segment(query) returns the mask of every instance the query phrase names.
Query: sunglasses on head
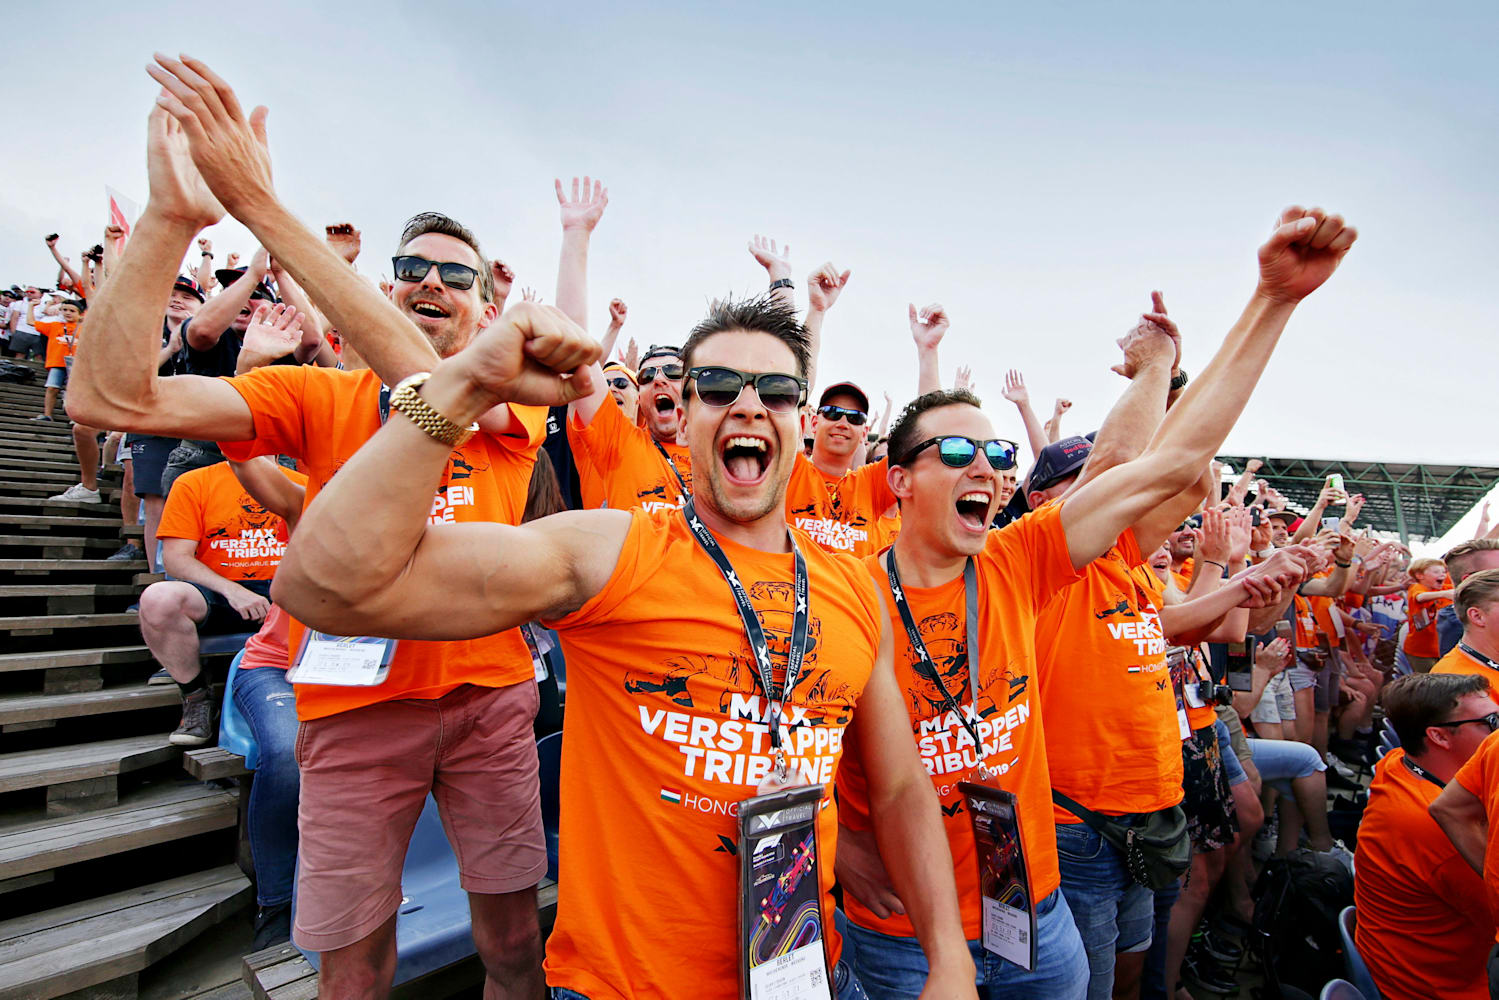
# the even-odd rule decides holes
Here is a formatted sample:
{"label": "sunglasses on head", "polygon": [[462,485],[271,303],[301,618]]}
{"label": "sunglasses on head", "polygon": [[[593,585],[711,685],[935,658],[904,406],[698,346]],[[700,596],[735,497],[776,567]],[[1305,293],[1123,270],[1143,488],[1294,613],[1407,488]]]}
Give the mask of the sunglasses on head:
{"label": "sunglasses on head", "polygon": [[982,442],[963,436],[951,435],[928,439],[914,446],[896,465],[909,465],[920,452],[936,444],[939,456],[944,465],[954,468],[966,468],[972,463],[981,448],[992,468],[999,471],[1015,468],[1018,446],[1015,442],[1003,439],[990,439]]}
{"label": "sunglasses on head", "polygon": [[844,419],[852,426],[861,426],[867,421],[867,414],[861,410],[853,409],[827,404],[819,407],[817,413],[826,420],[833,422]]}
{"label": "sunglasses on head", "polygon": [[1481,723],[1486,725],[1490,732],[1499,731],[1499,713],[1490,713],[1482,717],[1435,723],[1430,725],[1445,728],[1450,727],[1454,728],[1471,723]]}
{"label": "sunglasses on head", "polygon": [[683,366],[679,363],[670,363],[666,364],[647,366],[640,369],[638,375],[641,384],[654,381],[658,373],[667,381],[677,381],[683,377]]}
{"label": "sunglasses on head", "polygon": [[443,284],[453,289],[466,290],[472,288],[480,273],[474,268],[455,262],[438,262],[414,255],[402,255],[391,258],[396,280],[408,282],[418,282],[423,280],[434,266],[438,269],[439,276]]}
{"label": "sunglasses on head", "polygon": [[623,376],[614,376],[606,379],[607,384],[615,389],[623,390],[631,385],[629,379]]}
{"label": "sunglasses on head", "polygon": [[699,366],[686,373],[694,381],[698,398],[709,406],[726,407],[736,403],[747,383],[754,386],[761,404],[768,410],[774,412],[794,412],[804,401],[807,389],[807,381],[797,376],[781,373],[748,373],[720,366]]}

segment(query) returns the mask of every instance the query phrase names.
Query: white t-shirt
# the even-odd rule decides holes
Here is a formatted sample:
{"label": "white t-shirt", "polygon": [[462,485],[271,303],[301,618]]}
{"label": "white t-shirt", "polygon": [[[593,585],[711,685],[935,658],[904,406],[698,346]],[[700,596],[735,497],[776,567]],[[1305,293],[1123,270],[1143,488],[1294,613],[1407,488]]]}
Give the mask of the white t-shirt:
{"label": "white t-shirt", "polygon": [[[37,329],[27,321],[27,300],[23,299],[13,302],[9,307],[10,312],[16,315],[15,326],[15,332],[22,333],[38,334]],[[37,302],[35,311],[39,313],[42,307],[42,302]]]}

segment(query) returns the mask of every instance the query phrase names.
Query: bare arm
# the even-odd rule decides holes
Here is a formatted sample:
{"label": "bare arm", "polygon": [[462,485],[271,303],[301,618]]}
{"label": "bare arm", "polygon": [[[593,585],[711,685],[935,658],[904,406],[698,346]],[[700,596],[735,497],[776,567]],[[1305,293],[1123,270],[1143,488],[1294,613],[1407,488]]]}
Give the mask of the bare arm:
{"label": "bare arm", "polygon": [[230,467],[238,481],[253,498],[269,511],[280,517],[287,523],[289,530],[294,531],[304,506],[306,489],[283,472],[275,459],[268,456],[261,456],[245,462],[229,462]]}
{"label": "bare arm", "polygon": [[269,256],[265,248],[258,248],[244,274],[201,305],[187,326],[186,338],[189,348],[200,351],[209,350],[215,346],[243,309],[250,303],[253,293],[268,273]]}
{"label": "bare arm", "polygon": [[58,252],[55,240],[47,240],[46,245],[59,266],[60,274],[65,276],[72,283],[74,288],[82,294],[84,290],[83,280],[80,276]]}
{"label": "bare arm", "polygon": [[601,340],[601,360],[606,361],[612,356],[617,339],[627,317],[627,305],[623,300],[616,298],[609,303],[610,322],[604,336]]}
{"label": "bare arm", "polygon": [[[386,426],[355,454],[310,504],[275,578],[275,600],[300,620],[317,627],[357,633],[428,639],[466,638],[489,634],[541,616],[557,616],[578,608],[608,582],[630,526],[628,513],[608,510],[566,512],[519,526],[483,523],[428,525],[431,501],[451,450],[395,411]],[[463,351],[441,363],[420,390],[427,404],[462,426],[504,401],[558,406],[589,390],[587,368],[597,357],[598,346],[559,311],[522,302],[490,325]],[[344,516],[349,509],[365,512],[359,519]],[[402,476],[389,476],[390,468],[402,468]],[[358,575],[347,572],[348,565],[361,566]]]}
{"label": "bare arm", "polygon": [[[791,278],[790,252],[789,244],[779,248],[776,240],[758,235],[755,235],[748,245],[748,250],[757,262],[766,269],[769,282],[773,283],[779,280]],[[788,307],[795,308],[795,295],[790,287],[782,286],[774,290],[774,297]],[[816,344],[812,356],[816,356]]]}
{"label": "bare arm", "polygon": [[1451,600],[1455,598],[1455,589],[1447,589],[1443,590],[1424,592],[1416,595],[1415,599],[1417,603],[1426,603],[1442,599]]}
{"label": "bare arm", "polygon": [[937,797],[910,735],[910,724],[892,666],[891,622],[881,600],[881,645],[870,679],[859,700],[852,725],[859,728],[858,742],[868,784],[870,815],[886,870],[927,957],[931,972],[924,995],[973,995],[974,970],[957,904],[953,864],[942,822]]}
{"label": "bare arm", "polygon": [[[554,181],[560,210],[563,237],[559,259],[557,286],[557,307],[578,326],[586,329],[587,265],[591,233],[601,218],[608,201],[608,192],[601,182],[585,177],[580,188],[578,177],[573,177],[571,197],[566,194],[560,178]],[[570,416],[575,412],[584,423],[589,423],[608,396],[607,385],[602,377],[601,364],[606,355],[601,355],[600,361],[592,369],[593,393],[574,402],[570,408]]]}
{"label": "bare arm", "polygon": [[1489,833],[1489,820],[1482,801],[1457,781],[1449,781],[1429,807],[1429,813],[1450,839],[1458,852],[1480,876],[1485,872],[1485,856]]}
{"label": "bare arm", "polygon": [[1039,456],[1042,449],[1049,443],[1049,439],[1030,403],[1030,396],[1021,372],[1012,368],[1006,373],[1003,392],[1004,398],[1016,405],[1024,426],[1033,457]]}
{"label": "bare arm", "polygon": [[[1080,568],[1110,548],[1119,532],[1197,481],[1244,409],[1297,303],[1330,277],[1357,234],[1337,216],[1293,207],[1282,212],[1275,232],[1259,251],[1260,279],[1256,292],[1208,365],[1169,410],[1141,457],[1106,471],[1073,493],[1061,514],[1075,566]],[[1156,385],[1151,388],[1165,397],[1158,383],[1169,378],[1171,359],[1161,357],[1163,347],[1174,351],[1175,345],[1156,321],[1153,330],[1138,328],[1133,331],[1152,345],[1148,370]]]}
{"label": "bare arm", "polygon": [[163,547],[163,567],[166,573],[178,580],[197,584],[224,596],[235,610],[246,620],[262,620],[269,611],[269,601],[240,584],[222,577],[199,560],[195,555],[197,542],[188,538],[165,537],[161,539]]}
{"label": "bare arm", "polygon": [[804,323],[810,338],[810,362],[807,375],[809,385],[814,386],[819,357],[823,328],[827,314],[838,299],[851,276],[851,270],[839,271],[830,261],[807,277],[807,287],[809,304]]}
{"label": "bare arm", "polygon": [[216,285],[217,281],[214,271],[214,261],[211,249],[211,243],[205,238],[201,238],[197,241],[200,249],[199,264],[194,275],[196,281],[205,294]]}
{"label": "bare arm", "polygon": [[[278,295],[282,302],[295,308],[301,319],[301,339],[292,353],[298,363],[320,361],[320,355],[326,343],[318,313],[294,278],[278,265],[273,265],[271,273],[276,282]],[[324,367],[331,367],[337,363],[335,359]],[[327,353],[332,356],[331,346]]]}
{"label": "bare arm", "polygon": [[932,303],[918,313],[914,304],[908,304],[908,318],[913,339],[917,348],[918,368],[917,396],[942,389],[938,352],[938,348],[950,325],[949,318],[940,304]]}

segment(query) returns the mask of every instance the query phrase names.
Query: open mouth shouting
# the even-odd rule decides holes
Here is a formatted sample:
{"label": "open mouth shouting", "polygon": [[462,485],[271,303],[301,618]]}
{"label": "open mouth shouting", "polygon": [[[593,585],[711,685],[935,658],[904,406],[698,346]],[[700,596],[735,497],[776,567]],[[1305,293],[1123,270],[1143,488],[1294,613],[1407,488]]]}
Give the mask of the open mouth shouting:
{"label": "open mouth shouting", "polygon": [[659,393],[654,396],[652,403],[656,412],[663,415],[667,414],[676,409],[677,404],[674,398],[670,395],[666,393]]}
{"label": "open mouth shouting", "polygon": [[728,481],[737,486],[756,486],[764,481],[770,468],[773,443],[766,438],[741,434],[727,437],[720,446],[720,456]]}
{"label": "open mouth shouting", "polygon": [[965,529],[977,533],[982,533],[987,530],[991,519],[990,511],[993,495],[989,490],[970,490],[959,497],[955,503],[958,519]]}
{"label": "open mouth shouting", "polygon": [[430,299],[414,299],[408,302],[408,309],[414,314],[423,318],[435,320],[442,320],[450,317],[451,313],[448,309],[435,301]]}

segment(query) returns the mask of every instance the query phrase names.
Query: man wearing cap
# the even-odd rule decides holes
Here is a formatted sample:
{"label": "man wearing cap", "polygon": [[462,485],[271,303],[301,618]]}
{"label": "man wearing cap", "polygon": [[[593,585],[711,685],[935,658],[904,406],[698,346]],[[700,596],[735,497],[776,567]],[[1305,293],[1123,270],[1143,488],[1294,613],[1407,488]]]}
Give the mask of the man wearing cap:
{"label": "man wearing cap", "polygon": [[826,387],[821,394],[813,419],[813,446],[810,458],[797,454],[786,495],[787,522],[808,532],[824,549],[864,557],[875,552],[878,539],[883,536],[877,525],[880,519],[897,501],[887,482],[888,459],[852,468],[860,456],[869,410],[868,395],[856,384],[844,381]]}
{"label": "man wearing cap", "polygon": [[584,507],[626,509],[639,506],[649,512],[682,504],[691,491],[691,460],[686,446],[677,440],[681,421],[681,395],[684,372],[678,347],[653,344],[642,357],[634,391],[637,417],[627,416],[628,390],[618,390],[606,380],[625,377],[618,373],[600,378],[596,370],[592,394],[569,404],[568,435],[577,462]]}
{"label": "man wearing cap", "polygon": [[10,356],[30,360],[33,355],[45,355],[46,340],[26,317],[29,302],[38,314],[44,311],[41,289],[28,285],[23,294],[15,297],[8,308],[5,322],[10,334],[8,349]]}
{"label": "man wearing cap", "polygon": [[[152,572],[157,572],[156,533],[165,505],[165,496],[162,481],[168,457],[179,444],[179,439],[143,434],[127,434],[125,440],[129,463],[126,495],[122,499],[122,513],[126,524],[135,522],[135,505],[139,501],[144,509],[143,552]],[[167,378],[177,372],[184,349],[183,331],[205,301],[206,295],[194,279],[180,274],[175,280],[163,320],[161,347],[158,357],[158,376]],[[111,559],[139,559],[143,553],[128,541]]]}

